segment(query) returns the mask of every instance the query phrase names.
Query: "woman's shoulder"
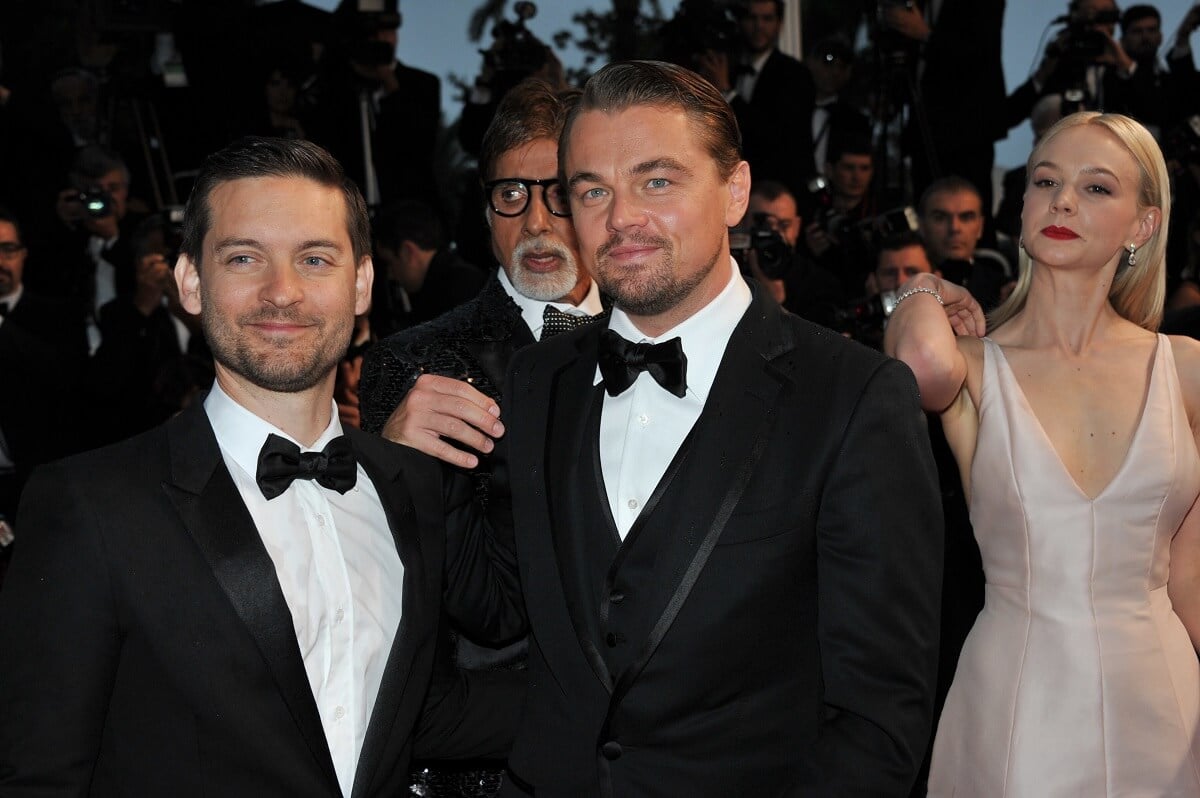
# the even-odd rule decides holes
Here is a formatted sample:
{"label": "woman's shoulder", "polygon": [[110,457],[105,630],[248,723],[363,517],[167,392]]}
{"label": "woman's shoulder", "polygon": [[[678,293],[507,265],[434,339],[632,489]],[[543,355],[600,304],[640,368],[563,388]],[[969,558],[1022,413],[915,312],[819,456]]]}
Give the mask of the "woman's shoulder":
{"label": "woman's shoulder", "polygon": [[1186,336],[1176,335],[1167,335],[1166,337],[1170,344],[1179,377],[1185,393],[1189,393],[1189,386],[1198,393],[1194,394],[1200,399],[1200,340]]}

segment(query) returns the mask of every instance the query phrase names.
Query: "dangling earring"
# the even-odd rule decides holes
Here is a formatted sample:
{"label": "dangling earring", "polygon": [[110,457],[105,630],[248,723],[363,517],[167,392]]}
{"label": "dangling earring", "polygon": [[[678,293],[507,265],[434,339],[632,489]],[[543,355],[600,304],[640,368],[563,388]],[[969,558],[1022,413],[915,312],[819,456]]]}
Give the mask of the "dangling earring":
{"label": "dangling earring", "polygon": [[1126,260],[1127,265],[1131,267],[1135,266],[1137,262],[1136,255],[1136,247],[1133,243],[1127,245],[1128,253]]}

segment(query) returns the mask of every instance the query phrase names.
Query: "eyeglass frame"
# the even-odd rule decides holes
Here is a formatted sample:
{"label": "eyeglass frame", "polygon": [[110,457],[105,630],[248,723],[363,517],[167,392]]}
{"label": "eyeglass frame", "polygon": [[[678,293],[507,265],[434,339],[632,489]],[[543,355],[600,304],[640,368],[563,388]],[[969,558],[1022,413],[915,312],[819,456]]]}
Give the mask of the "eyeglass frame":
{"label": "eyeglass frame", "polygon": [[26,246],[19,242],[2,242],[0,245],[0,260],[6,260],[14,258],[27,250]]}
{"label": "eyeglass frame", "polygon": [[[547,189],[555,185],[562,185],[558,177],[543,179],[531,179],[519,177],[505,177],[483,183],[483,191],[485,200],[492,211],[503,218],[518,218],[527,212],[533,195],[532,188],[538,186],[542,186],[542,193],[543,203],[549,213],[557,218],[570,218],[572,214],[569,209],[564,213],[558,213],[550,206]],[[518,213],[506,213],[497,209],[492,199],[492,193],[496,187],[506,183],[520,183],[529,190],[525,204]]]}

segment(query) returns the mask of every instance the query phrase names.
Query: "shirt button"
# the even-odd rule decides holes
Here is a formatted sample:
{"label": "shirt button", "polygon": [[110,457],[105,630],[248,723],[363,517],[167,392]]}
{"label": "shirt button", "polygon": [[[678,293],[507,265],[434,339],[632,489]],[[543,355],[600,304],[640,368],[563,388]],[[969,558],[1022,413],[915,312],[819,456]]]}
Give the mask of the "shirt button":
{"label": "shirt button", "polygon": [[619,590],[613,590],[610,594],[609,598],[611,603],[615,604],[619,604],[623,601],[625,597],[624,593]]}
{"label": "shirt button", "polygon": [[325,527],[325,517],[321,514],[317,514],[316,519],[319,527]]}
{"label": "shirt button", "polygon": [[607,645],[611,648],[616,646],[618,641],[617,634],[610,632],[606,634],[605,640]]}
{"label": "shirt button", "polygon": [[629,499],[627,503],[627,507],[632,510],[637,508],[639,503],[637,499]]}
{"label": "shirt button", "polygon": [[638,421],[643,425],[647,425],[650,419],[648,415],[643,413],[638,416]]}
{"label": "shirt button", "polygon": [[345,709],[341,706],[337,706],[335,710],[334,715],[335,720],[341,720],[345,715]]}
{"label": "shirt button", "polygon": [[603,756],[610,761],[618,759],[622,755],[623,750],[620,744],[615,741],[611,740],[604,743],[601,748]]}
{"label": "shirt button", "polygon": [[341,623],[344,619],[345,614],[343,608],[338,608],[335,615],[336,622]]}

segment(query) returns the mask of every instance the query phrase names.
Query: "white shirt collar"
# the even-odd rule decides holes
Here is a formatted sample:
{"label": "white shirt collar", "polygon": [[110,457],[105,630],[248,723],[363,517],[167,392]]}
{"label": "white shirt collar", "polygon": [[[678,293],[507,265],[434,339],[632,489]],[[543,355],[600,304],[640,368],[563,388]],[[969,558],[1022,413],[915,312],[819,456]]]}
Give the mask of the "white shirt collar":
{"label": "white shirt collar", "polygon": [[[731,276],[729,282],[716,297],[700,310],[673,328],[653,338],[643,335],[621,309],[613,307],[608,328],[630,341],[658,343],[680,336],[684,353],[687,359],[686,377],[688,393],[694,393],[703,403],[710,391],[730,337],[751,303],[751,291],[741,274],[736,261],[731,257]],[[602,380],[598,367],[593,384],[598,384]]]}
{"label": "white shirt collar", "polygon": [[603,309],[596,280],[592,280],[588,292],[578,306],[560,302],[546,302],[529,298],[517,291],[503,268],[498,268],[499,283],[519,307],[524,321],[536,340],[540,340],[543,323],[544,308],[549,305],[568,314],[592,316],[599,314]]}
{"label": "white shirt collar", "polygon": [[259,417],[238,403],[222,390],[218,382],[214,380],[212,388],[204,402],[204,406],[220,448],[250,476],[256,475],[259,453],[269,434],[275,434],[297,444],[304,451],[319,451],[331,440],[343,432],[335,404],[331,401],[332,411],[329,425],[311,448],[305,446],[285,432]]}
{"label": "white shirt collar", "polygon": [[10,312],[18,304],[23,294],[23,283],[19,283],[13,292],[5,296],[0,296],[0,303],[4,303],[8,305]]}

